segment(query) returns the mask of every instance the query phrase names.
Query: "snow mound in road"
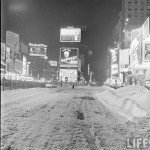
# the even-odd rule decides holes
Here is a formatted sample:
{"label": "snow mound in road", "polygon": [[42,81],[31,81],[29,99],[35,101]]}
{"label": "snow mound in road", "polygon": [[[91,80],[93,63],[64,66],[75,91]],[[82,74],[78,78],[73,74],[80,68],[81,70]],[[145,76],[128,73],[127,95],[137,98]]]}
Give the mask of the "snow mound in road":
{"label": "snow mound in road", "polygon": [[147,116],[150,112],[150,93],[146,88],[139,86],[129,86],[115,90],[107,90],[102,93],[100,93],[96,92],[95,95],[97,99],[101,101],[104,105],[110,108],[115,110],[118,113],[130,119],[134,117],[143,117]]}
{"label": "snow mound in road", "polygon": [[107,90],[115,90],[115,89],[105,85],[101,86],[101,88],[103,88]]}

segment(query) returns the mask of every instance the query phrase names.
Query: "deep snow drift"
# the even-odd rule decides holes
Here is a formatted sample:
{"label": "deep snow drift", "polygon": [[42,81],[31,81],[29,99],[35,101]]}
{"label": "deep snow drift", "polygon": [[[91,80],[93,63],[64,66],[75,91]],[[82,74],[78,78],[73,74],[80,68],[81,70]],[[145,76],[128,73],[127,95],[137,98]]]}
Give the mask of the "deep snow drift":
{"label": "deep snow drift", "polygon": [[102,102],[103,104],[111,109],[113,109],[118,113],[130,119],[134,117],[145,117],[150,114],[150,91],[144,87],[140,86],[132,85],[130,85],[128,86],[114,90],[109,87],[103,86],[102,88],[106,89],[103,93],[95,92],[95,94],[96,98]]}

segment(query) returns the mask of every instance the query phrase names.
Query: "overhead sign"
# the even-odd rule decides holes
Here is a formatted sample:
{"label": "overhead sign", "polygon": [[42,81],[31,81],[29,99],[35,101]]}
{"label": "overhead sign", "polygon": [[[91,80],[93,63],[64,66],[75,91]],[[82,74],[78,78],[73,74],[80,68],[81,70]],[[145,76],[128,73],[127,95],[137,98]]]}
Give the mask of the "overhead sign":
{"label": "overhead sign", "polygon": [[59,80],[63,82],[77,82],[77,69],[60,69],[59,76]]}
{"label": "overhead sign", "polygon": [[19,34],[9,31],[6,31],[6,44],[14,51],[19,52],[20,47],[19,38]]}
{"label": "overhead sign", "polygon": [[65,47],[67,48],[60,48],[60,67],[78,67],[78,50],[79,52],[78,48],[71,48]]}
{"label": "overhead sign", "polygon": [[29,50],[30,48],[29,53],[29,55],[32,56],[44,56],[42,57],[46,56],[47,45],[41,44],[35,44],[29,43],[29,48],[30,46]]}
{"label": "overhead sign", "polygon": [[61,28],[60,31],[60,42],[81,42],[81,28],[77,28],[69,27],[67,28]]}

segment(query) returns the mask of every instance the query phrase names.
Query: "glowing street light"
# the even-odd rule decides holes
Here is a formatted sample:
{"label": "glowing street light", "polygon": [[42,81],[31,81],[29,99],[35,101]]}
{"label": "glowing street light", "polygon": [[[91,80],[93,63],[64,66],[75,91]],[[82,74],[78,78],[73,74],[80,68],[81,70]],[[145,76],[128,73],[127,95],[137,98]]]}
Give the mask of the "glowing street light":
{"label": "glowing street light", "polygon": [[46,57],[45,55],[44,59],[48,59],[47,55]]}
{"label": "glowing street light", "polygon": [[129,18],[126,18],[126,22],[130,21],[129,20]]}

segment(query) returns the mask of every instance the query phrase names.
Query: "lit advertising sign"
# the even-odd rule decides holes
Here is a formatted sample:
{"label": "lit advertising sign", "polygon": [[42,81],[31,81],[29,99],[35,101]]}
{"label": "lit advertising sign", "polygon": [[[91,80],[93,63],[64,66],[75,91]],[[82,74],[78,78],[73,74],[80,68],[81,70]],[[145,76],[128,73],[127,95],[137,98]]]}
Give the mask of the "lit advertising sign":
{"label": "lit advertising sign", "polygon": [[61,28],[60,31],[60,42],[80,42],[81,40],[81,28],[77,28],[70,27],[66,28]]}
{"label": "lit advertising sign", "polygon": [[22,73],[23,64],[22,61],[18,60],[15,60],[15,71],[19,73]]}
{"label": "lit advertising sign", "polygon": [[150,23],[149,18],[147,18],[147,19],[144,24],[143,23],[141,30],[142,28],[142,35],[143,39],[145,39],[149,36],[150,32],[150,25],[149,21]]}
{"label": "lit advertising sign", "polygon": [[5,44],[1,42],[1,60],[4,61],[5,59],[6,49],[6,45]]}
{"label": "lit advertising sign", "polygon": [[41,44],[35,44],[29,43],[29,48],[30,46],[29,51],[29,55],[32,56],[42,56],[42,57],[46,56],[47,45]]}
{"label": "lit advertising sign", "polygon": [[120,68],[120,72],[127,72],[128,71],[129,63],[129,49],[123,49],[125,50],[120,50],[119,53],[119,60]]}
{"label": "lit advertising sign", "polygon": [[112,55],[112,63],[114,63],[118,62],[118,56],[119,58],[118,54],[119,50],[118,49],[114,49],[111,51]]}
{"label": "lit advertising sign", "polygon": [[133,66],[133,65],[138,63],[139,61],[140,63],[141,57],[141,42],[140,35],[134,39],[131,44],[129,53],[130,57],[130,65]]}
{"label": "lit advertising sign", "polygon": [[28,55],[28,46],[26,45],[22,42],[21,43],[21,53],[27,55]]}
{"label": "lit advertising sign", "polygon": [[63,82],[77,82],[77,69],[60,69],[59,76],[59,80]]}
{"label": "lit advertising sign", "polygon": [[136,37],[140,36],[141,32],[141,28],[133,30],[131,32],[131,43]]}
{"label": "lit advertising sign", "polygon": [[6,44],[14,51],[19,52],[20,45],[19,40],[19,34],[9,31],[6,31]]}
{"label": "lit advertising sign", "polygon": [[52,66],[57,66],[57,61],[49,61],[51,67]]}
{"label": "lit advertising sign", "polygon": [[78,67],[78,48],[61,48],[60,51],[60,67]]}
{"label": "lit advertising sign", "polygon": [[27,74],[27,59],[23,54],[23,69],[22,74],[25,75]]}

